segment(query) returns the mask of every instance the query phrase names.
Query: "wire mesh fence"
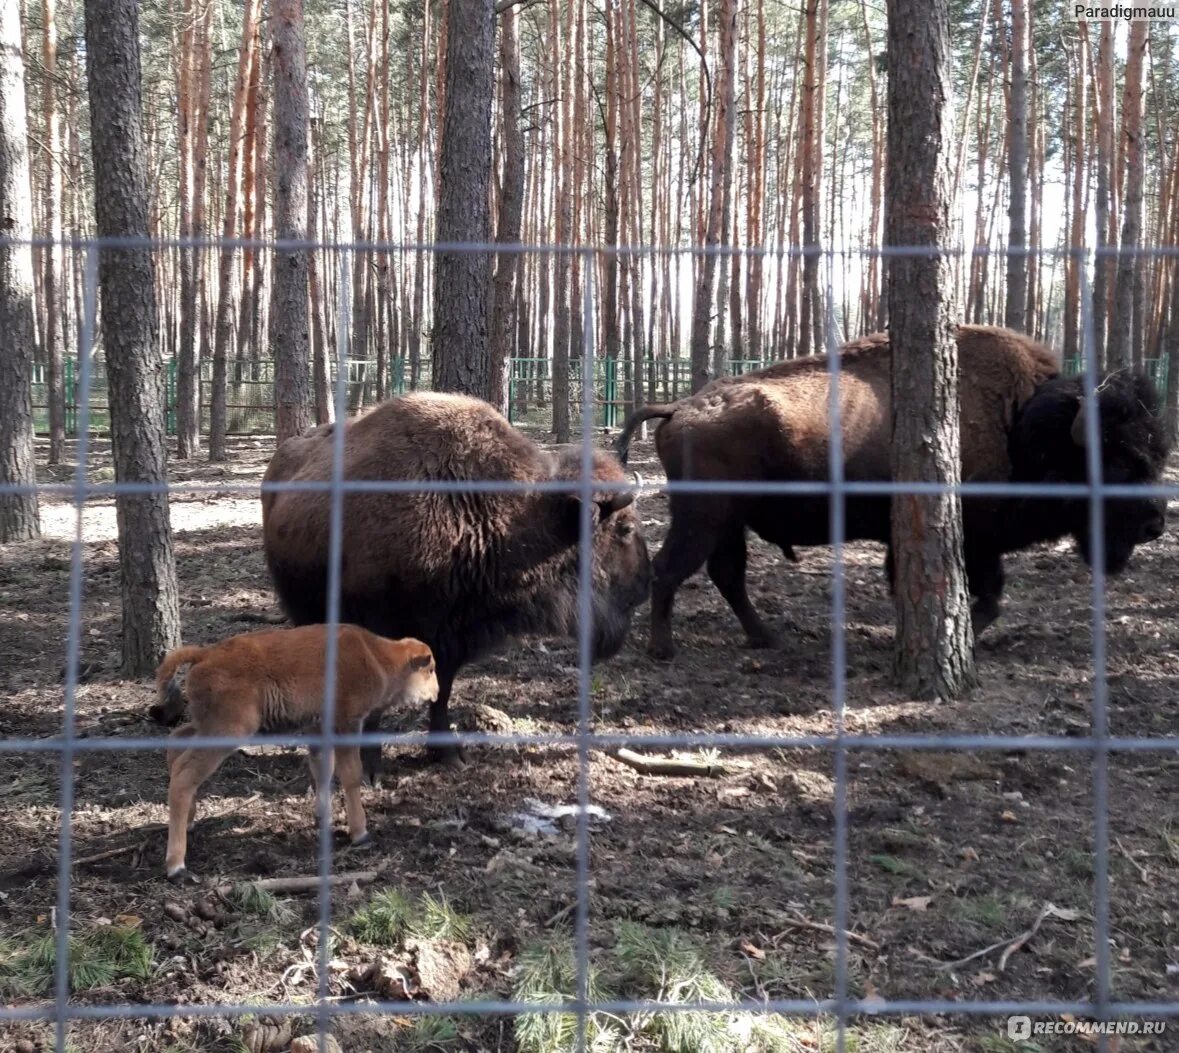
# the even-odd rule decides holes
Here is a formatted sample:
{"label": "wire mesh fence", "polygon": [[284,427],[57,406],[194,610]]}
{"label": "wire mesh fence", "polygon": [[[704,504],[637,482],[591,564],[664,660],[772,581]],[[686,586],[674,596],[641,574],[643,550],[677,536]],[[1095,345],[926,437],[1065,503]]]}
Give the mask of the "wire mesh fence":
{"label": "wire mesh fence", "polygon": [[[1072,484],[964,483],[954,489],[964,496],[1025,496],[1088,501],[1092,553],[1092,716],[1088,729],[1058,735],[942,732],[859,733],[848,728],[846,502],[852,497],[945,492],[944,486],[847,480],[842,447],[839,354],[827,355],[830,384],[827,478],[813,481],[717,481],[704,478],[669,482],[664,492],[802,496],[828,500],[832,558],[830,584],[830,731],[822,734],[767,734],[699,728],[675,733],[635,733],[598,728],[594,714],[594,494],[634,489],[634,483],[604,483],[594,478],[594,423],[619,424],[632,366],[602,359],[597,342],[595,249],[558,250],[523,246],[520,251],[569,251],[583,255],[582,361],[572,374],[579,410],[580,470],[575,480],[520,484],[491,477],[478,482],[429,479],[394,482],[345,476],[345,426],[333,430],[330,482],[262,484],[263,493],[306,491],[329,495],[330,509],[327,622],[340,623],[345,497],[354,494],[563,492],[580,498],[578,521],[576,726],[566,733],[484,732],[342,733],[336,730],[338,641],[328,633],[322,722],[315,734],[191,737],[191,748],[237,748],[247,744],[319,748],[317,886],[318,906],[314,997],[238,1004],[146,1004],[117,996],[98,1001],[70,997],[76,762],[83,754],[166,749],[167,736],[79,736],[77,728],[85,560],[84,511],[95,497],[167,490],[172,493],[258,494],[254,482],[146,484],[93,482],[88,474],[92,434],[106,425],[103,364],[94,358],[99,242],[84,242],[85,291],[77,374],[68,378],[78,454],[74,481],[37,487],[45,495],[69,496],[74,510],[61,731],[50,737],[9,736],[0,741],[0,755],[48,752],[59,759],[60,803],[53,938],[53,998],[14,1000],[0,1008],[0,1022],[46,1021],[55,1025],[54,1048],[65,1053],[71,1023],[112,1019],[314,1017],[321,1050],[337,1018],[385,1014],[398,1017],[556,1017],[573,1021],[569,1049],[594,1049],[596,1023],[610,1017],[700,1014],[830,1018],[835,1050],[846,1050],[852,1021],[860,1018],[1058,1016],[1065,1014],[1101,1021],[1148,1019],[1167,1022],[1179,1014],[1179,999],[1118,1001],[1111,980],[1109,766],[1112,755],[1179,751],[1179,734],[1114,735],[1110,728],[1106,644],[1105,501],[1125,497],[1179,498],[1179,486],[1162,482],[1145,488],[1103,478],[1098,414],[1085,416],[1088,482]],[[332,880],[339,854],[332,844],[330,751],[338,745],[556,746],[574,752],[577,762],[571,944],[574,970],[571,996],[559,999],[414,1000],[341,997],[333,985],[334,912],[340,908]],[[1056,998],[1003,999],[938,997],[902,998],[852,992],[849,957],[855,935],[850,926],[849,795],[852,763],[868,754],[896,750],[1071,753],[1088,755],[1092,765],[1093,981],[1090,994]],[[812,749],[829,753],[832,768],[831,905],[832,972],[830,990],[807,997],[717,998],[698,992],[691,997],[660,999],[600,996],[595,989],[591,935],[591,893],[593,888],[591,763],[594,752],[619,747],[743,750]],[[511,363],[508,402],[515,422],[529,424],[552,390],[546,361],[520,357]],[[242,363],[232,387],[253,392],[239,402],[243,428],[265,427],[272,381],[262,363]],[[368,364],[349,361],[344,347],[332,381],[336,420],[345,420],[366,380]],[[1081,268],[1084,357],[1067,364],[1092,396],[1098,383],[1090,288]],[[687,394],[690,384],[680,365],[652,360],[648,367],[668,400]],[[347,331],[349,255],[374,246],[327,245],[339,263],[341,331]],[[829,266],[827,278],[826,351],[838,347]],[[1166,359],[1148,365],[1155,383],[1166,387]],[[753,362],[733,362],[732,373],[745,372]],[[421,247],[383,246],[388,251],[411,251]],[[488,246],[457,246],[464,251],[488,251]],[[924,248],[886,252],[929,254]]]}

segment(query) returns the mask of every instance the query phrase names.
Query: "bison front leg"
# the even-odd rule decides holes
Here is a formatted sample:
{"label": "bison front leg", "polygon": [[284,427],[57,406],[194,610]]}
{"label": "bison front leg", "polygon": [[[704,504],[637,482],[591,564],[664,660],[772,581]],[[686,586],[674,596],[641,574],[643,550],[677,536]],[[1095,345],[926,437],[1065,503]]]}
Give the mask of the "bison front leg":
{"label": "bison front leg", "polygon": [[[430,704],[429,713],[428,730],[430,734],[451,734],[448,705],[455,673],[438,667],[436,671],[439,689],[438,697]],[[427,756],[433,762],[446,764],[452,766],[460,764],[463,759],[461,748],[457,743],[431,743],[427,748]]]}
{"label": "bison front leg", "polygon": [[1001,614],[1000,601],[1005,581],[1001,554],[994,552],[982,552],[970,551],[966,558],[966,572],[970,591],[976,598],[972,611],[972,625],[976,640]]}
{"label": "bison front leg", "polygon": [[732,531],[724,537],[708,559],[707,568],[709,576],[738,618],[746,634],[748,646],[756,648],[773,646],[774,637],[755,610],[748,597],[746,583],[747,549],[744,527]]}

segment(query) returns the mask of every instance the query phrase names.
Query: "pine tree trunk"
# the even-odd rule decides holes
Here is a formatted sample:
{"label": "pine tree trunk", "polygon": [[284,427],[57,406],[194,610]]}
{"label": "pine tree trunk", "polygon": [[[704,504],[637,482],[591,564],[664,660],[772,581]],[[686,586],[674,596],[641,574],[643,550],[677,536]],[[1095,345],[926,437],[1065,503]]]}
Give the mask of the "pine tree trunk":
{"label": "pine tree trunk", "polygon": [[[487,243],[490,239],[489,192],[491,173],[491,106],[493,89],[495,0],[450,0],[446,73],[446,105],[442,139],[437,236],[438,243]],[[435,273],[433,360],[434,385],[438,390],[464,392],[484,399],[490,394],[490,359],[488,335],[488,293],[491,275],[490,257],[484,252],[442,252],[437,255]]]}
{"label": "pine tree trunk", "polygon": [[1095,207],[1097,253],[1094,271],[1093,296],[1093,315],[1096,346],[1094,350],[1095,360],[1100,367],[1107,363],[1108,303],[1114,264],[1112,257],[1102,251],[1111,245],[1109,234],[1111,220],[1110,179],[1113,163],[1114,139],[1114,53],[1113,24],[1108,20],[1102,22],[1095,68],[1095,79],[1097,119],[1097,145]]}
{"label": "pine tree trunk", "polygon": [[703,243],[706,251],[699,263],[697,283],[694,296],[691,341],[691,374],[692,392],[697,391],[711,379],[710,345],[711,315],[713,309],[717,262],[716,250],[720,245],[723,228],[724,195],[731,179],[731,151],[725,152],[731,142],[729,125],[733,122],[734,58],[736,27],[736,0],[721,0],[719,20],[721,29],[721,66],[715,83],[713,104],[715,115],[712,139],[709,206]]}
{"label": "pine tree trunk", "polygon": [[47,464],[60,464],[65,448],[64,343],[62,289],[62,205],[63,189],[62,166],[64,154],[56,97],[57,61],[57,37],[54,0],[42,0],[44,85],[42,100],[48,156],[44,168],[43,204],[44,208],[44,232],[53,242],[43,250],[43,300],[46,310],[44,339],[48,368],[48,409],[50,440]]}
{"label": "pine tree trunk", "polygon": [[1141,279],[1141,264],[1136,254],[1142,237],[1144,167],[1145,157],[1143,138],[1143,85],[1144,57],[1148,39],[1149,22],[1137,21],[1130,24],[1122,115],[1122,146],[1125,157],[1125,171],[1123,222],[1117,266],[1113,314],[1110,320],[1108,342],[1108,363],[1111,368],[1122,368],[1131,364],[1134,345],[1134,312],[1135,286]]}
{"label": "pine tree trunk", "polygon": [[[500,59],[501,69],[501,105],[503,137],[503,188],[499,204],[499,216],[496,238],[500,244],[514,245],[520,242],[523,208],[524,180],[524,139],[520,124],[520,52],[516,7],[508,7],[501,17]],[[511,356],[515,327],[515,284],[519,279],[520,253],[513,251],[499,253],[494,280],[494,313],[491,334],[491,351],[489,401],[503,412],[507,410],[508,381],[506,371]]]}
{"label": "pine tree trunk", "polygon": [[[947,0],[888,0],[889,53],[887,199],[888,243],[900,246],[948,246],[951,239],[952,82]],[[892,470],[897,482],[924,481],[955,484],[960,480],[958,368],[951,258],[939,253],[928,257],[898,256],[889,261],[889,309],[892,356]],[[892,524],[897,619],[896,670],[901,689],[915,698],[956,699],[974,683],[972,632],[963,557],[961,509],[957,494],[932,496],[902,495],[893,499]]]}
{"label": "pine tree trunk", "polygon": [[1008,151],[1010,189],[1009,204],[1009,226],[1006,295],[1004,318],[1006,327],[1022,331],[1025,327],[1028,259],[1025,251],[1027,239],[1026,220],[1026,199],[1028,172],[1027,97],[1027,0],[1011,0],[1012,35],[1010,100],[1009,104]]}
{"label": "pine tree trunk", "polygon": [[[275,183],[273,211],[276,240],[304,241],[308,234],[308,123],[309,107],[304,30],[303,0],[272,0]],[[273,253],[272,302],[270,314],[270,343],[275,361],[275,402],[277,443],[304,432],[315,422],[315,406],[311,388],[308,295],[309,249],[291,251],[277,250]]]}
{"label": "pine tree trunk", "polygon": [[[26,242],[32,237],[32,208],[23,57],[18,3],[0,2],[0,234],[15,241],[0,241],[0,485],[34,486],[36,482],[31,386],[34,356],[34,272],[32,246]],[[0,544],[39,538],[40,534],[37,492],[0,492]]]}
{"label": "pine tree trunk", "polygon": [[[116,482],[167,483],[162,364],[157,345],[157,311],[154,293],[154,262],[150,248],[104,249],[99,260],[103,342],[109,381],[111,430]],[[149,186],[142,124],[138,0],[85,0],[85,22],[97,233],[101,237],[148,237]],[[122,590],[122,669],[127,677],[151,676],[164,653],[179,643],[180,630],[177,583],[167,493],[119,494],[116,498]]]}
{"label": "pine tree trunk", "polygon": [[[218,276],[218,296],[216,312],[210,406],[209,460],[215,462],[226,460],[227,402],[227,360],[233,333],[234,303],[234,262],[237,254],[231,246],[221,246]],[[240,193],[240,176],[243,122],[252,63],[258,60],[255,53],[257,23],[260,15],[261,0],[246,0],[237,74],[230,117],[223,237],[227,241],[234,239],[237,232],[237,216]]]}

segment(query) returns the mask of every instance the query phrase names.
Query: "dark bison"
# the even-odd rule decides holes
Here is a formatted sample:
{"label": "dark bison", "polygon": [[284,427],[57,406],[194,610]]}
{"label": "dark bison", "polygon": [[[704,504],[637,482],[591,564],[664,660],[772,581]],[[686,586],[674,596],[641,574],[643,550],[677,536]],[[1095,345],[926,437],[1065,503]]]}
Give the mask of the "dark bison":
{"label": "dark bison", "polygon": [[[654,439],[669,480],[824,481],[828,478],[828,362],[820,356],[786,361],[742,377],[717,379],[695,395],[672,404],[646,406],[629,419],[618,443],[625,464],[631,434],[644,419],[662,418]],[[1049,350],[1013,330],[965,325],[959,329],[962,468],[964,481],[1083,482],[1087,479],[1080,378],[1060,377],[1058,362]],[[829,544],[828,495],[744,496],[672,493],[670,532],[653,562],[651,652],[659,658],[672,655],[671,612],[677,588],[703,565],[739,619],[752,646],[766,646],[772,638],[748,599],[745,583],[747,526],[793,558],[793,546]],[[1072,534],[1086,563],[1091,561],[1088,499],[972,497],[963,499],[965,557],[976,635],[997,618],[1003,583],[1002,554]],[[841,411],[845,478],[858,481],[890,480],[891,350],[885,333],[847,344],[841,352]],[[1099,395],[1104,479],[1115,484],[1157,482],[1168,451],[1154,387],[1144,376],[1121,371],[1102,378]],[[1136,545],[1159,537],[1164,529],[1165,502],[1145,499],[1107,501],[1105,524],[1105,566],[1111,574],[1124,569]],[[846,537],[890,543],[889,498],[851,495],[846,500]]]}
{"label": "dark bison", "polygon": [[[448,699],[457,670],[502,640],[523,634],[575,635],[578,621],[580,499],[576,494],[543,491],[455,492],[348,493],[344,498],[340,618],[390,638],[415,637],[430,645],[436,659],[440,693],[428,716],[430,731],[448,730]],[[463,396],[419,393],[387,401],[347,425],[343,476],[349,480],[406,481],[575,481],[581,473],[581,449],[545,453],[486,403]],[[263,492],[263,530],[266,561],[283,608],[295,624],[321,623],[326,617],[330,497],[327,492]],[[593,495],[593,657],[608,658],[622,647],[634,608],[646,598],[650,580],[649,558],[629,492],[611,491]],[[329,424],[281,444],[266,470],[264,482],[323,482],[331,479],[334,428]],[[593,479],[613,483],[626,481],[618,463],[607,454],[594,454]],[[364,753],[366,772],[374,777],[379,765],[379,748]]]}

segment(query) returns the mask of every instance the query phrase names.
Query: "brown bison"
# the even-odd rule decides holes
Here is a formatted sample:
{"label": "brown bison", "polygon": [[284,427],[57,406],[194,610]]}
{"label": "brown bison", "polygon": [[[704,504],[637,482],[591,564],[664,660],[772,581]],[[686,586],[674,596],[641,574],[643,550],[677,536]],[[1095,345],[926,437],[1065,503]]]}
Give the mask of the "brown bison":
{"label": "brown bison", "polygon": [[[461,667],[501,641],[522,634],[574,635],[577,630],[581,502],[577,493],[529,490],[494,492],[456,489],[432,492],[355,492],[344,494],[340,618],[390,638],[413,637],[428,643],[436,658],[440,693],[428,716],[432,733],[449,730],[447,708],[453,680]],[[546,453],[482,401],[458,395],[419,393],[389,400],[346,426],[343,475],[347,480],[463,482],[500,481],[523,483],[578,480],[581,469],[580,448]],[[282,606],[295,624],[321,623],[326,617],[330,498],[329,492],[263,492],[264,554]],[[646,598],[650,579],[649,556],[632,505],[634,491],[593,494],[593,657],[607,658],[621,649],[634,608]],[[278,447],[263,482],[323,482],[331,480],[334,427],[324,425]],[[595,453],[592,478],[600,482],[624,483],[624,474],[612,456]],[[364,750],[365,771],[373,778],[379,765],[380,749]]]}
{"label": "brown bison", "polygon": [[[715,380],[695,395],[672,404],[647,406],[630,417],[617,445],[624,464],[632,432],[644,419],[663,418],[654,438],[669,480],[827,481],[829,366],[824,356],[785,361],[745,376]],[[1074,483],[1087,481],[1080,377],[1063,378],[1051,351],[1014,331],[990,327],[959,327],[962,479],[969,482]],[[793,546],[829,544],[829,496],[672,493],[670,532],[653,562],[651,650],[656,657],[672,656],[671,612],[676,591],[702,564],[738,617],[752,647],[770,644],[770,634],[751,604],[745,588],[746,527],[793,557]],[[997,618],[1003,583],[1002,554],[1072,534],[1086,563],[1091,560],[1088,498],[964,497],[963,502],[965,559],[976,635]],[[841,351],[840,394],[845,479],[852,481],[890,480],[891,350],[886,333],[848,343]],[[1122,372],[1106,376],[1099,387],[1103,469],[1106,482],[1132,484],[1158,481],[1168,451],[1154,387],[1141,375]],[[1136,544],[1159,538],[1164,528],[1165,502],[1143,499],[1108,501],[1105,522],[1105,566],[1111,574],[1124,569]],[[846,538],[890,542],[890,508],[887,496],[846,497]]]}

